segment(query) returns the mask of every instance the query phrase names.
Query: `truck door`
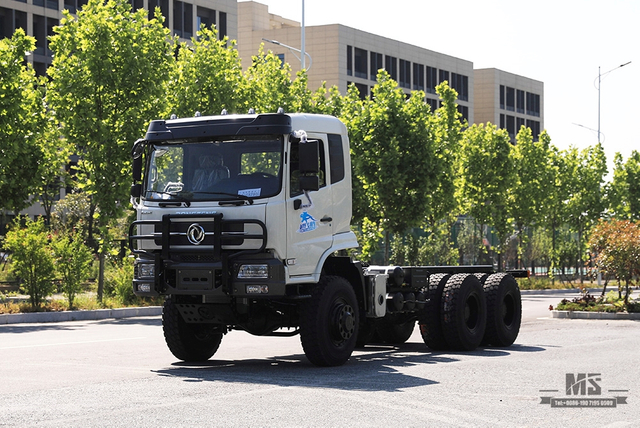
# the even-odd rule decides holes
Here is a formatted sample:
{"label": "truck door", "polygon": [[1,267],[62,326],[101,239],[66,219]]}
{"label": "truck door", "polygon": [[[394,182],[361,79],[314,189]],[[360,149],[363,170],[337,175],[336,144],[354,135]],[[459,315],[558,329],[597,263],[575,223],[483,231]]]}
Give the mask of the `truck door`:
{"label": "truck door", "polygon": [[298,180],[298,142],[291,142],[288,152],[289,177],[288,177],[286,210],[287,214],[287,263],[290,276],[306,276],[314,273],[319,260],[324,252],[331,247],[333,242],[333,212],[332,189],[329,183],[328,172],[328,147],[326,134],[308,134],[309,140],[319,140],[320,163],[319,168],[319,190],[308,192],[313,204],[308,208],[309,202],[299,187]]}

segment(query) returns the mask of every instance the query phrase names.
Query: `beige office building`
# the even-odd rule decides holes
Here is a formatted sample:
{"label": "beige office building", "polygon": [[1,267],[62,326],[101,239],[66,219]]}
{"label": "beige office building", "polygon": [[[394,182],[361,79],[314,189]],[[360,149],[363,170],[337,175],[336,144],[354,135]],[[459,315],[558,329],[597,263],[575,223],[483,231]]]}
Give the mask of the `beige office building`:
{"label": "beige office building", "polygon": [[474,71],[475,117],[476,124],[490,122],[508,131],[512,141],[515,141],[515,136],[523,125],[531,129],[535,139],[544,128],[544,86],[542,82],[493,68],[487,69],[478,69]]}
{"label": "beige office building", "polygon": [[[310,55],[305,60],[308,71],[309,87],[312,91],[326,81],[328,87],[337,85],[341,93],[346,93],[348,84],[355,83],[362,96],[367,96],[376,82],[377,71],[382,68],[386,69],[394,80],[408,93],[412,90],[423,90],[427,94],[426,99],[433,107],[438,107],[438,98],[434,88],[445,79],[459,94],[459,108],[466,119],[473,123],[474,79],[472,62],[338,24],[305,27],[305,51]],[[252,1],[238,2],[238,49],[245,70],[250,64],[250,57],[257,54],[262,43],[291,66],[294,74],[300,70],[301,23],[269,13],[267,5]],[[279,46],[263,39],[280,42]]]}
{"label": "beige office building", "polygon": [[[79,10],[86,4],[88,0],[0,0],[0,39],[12,36],[16,28],[23,28],[27,34],[36,37],[36,49],[28,59],[33,65],[38,75],[44,75],[48,66],[51,62],[51,52],[48,46],[47,37],[53,35],[53,27],[58,25],[62,17],[62,10],[66,9],[75,14]],[[149,10],[159,7],[165,19],[164,25],[170,29],[172,34],[177,35],[183,39],[189,39],[194,36],[201,23],[207,26],[215,24],[219,31],[220,38],[227,36],[231,39],[237,39],[237,0],[131,0],[132,7],[136,10],[142,8]]]}

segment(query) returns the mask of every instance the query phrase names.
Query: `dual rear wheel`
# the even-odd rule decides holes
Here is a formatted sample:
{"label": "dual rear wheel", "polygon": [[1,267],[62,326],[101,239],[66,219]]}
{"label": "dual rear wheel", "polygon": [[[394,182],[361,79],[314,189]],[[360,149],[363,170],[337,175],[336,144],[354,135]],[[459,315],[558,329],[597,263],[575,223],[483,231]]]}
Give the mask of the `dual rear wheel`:
{"label": "dual rear wheel", "polygon": [[516,282],[512,275],[503,272],[490,275],[456,274],[451,276],[440,274],[434,275],[430,278],[429,289],[429,302],[420,323],[420,329],[425,343],[433,350],[471,351],[482,344],[500,347],[510,346],[518,336],[521,320],[521,296]]}

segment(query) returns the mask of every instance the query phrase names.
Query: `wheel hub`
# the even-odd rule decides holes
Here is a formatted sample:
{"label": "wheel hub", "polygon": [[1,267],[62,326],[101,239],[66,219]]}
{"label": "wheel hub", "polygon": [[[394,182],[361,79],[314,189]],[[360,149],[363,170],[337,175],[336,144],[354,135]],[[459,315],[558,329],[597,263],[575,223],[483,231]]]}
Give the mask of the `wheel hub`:
{"label": "wheel hub", "polygon": [[353,309],[350,305],[342,303],[336,306],[333,318],[332,335],[334,340],[339,341],[344,341],[349,339],[354,334],[355,328],[355,318],[353,313]]}

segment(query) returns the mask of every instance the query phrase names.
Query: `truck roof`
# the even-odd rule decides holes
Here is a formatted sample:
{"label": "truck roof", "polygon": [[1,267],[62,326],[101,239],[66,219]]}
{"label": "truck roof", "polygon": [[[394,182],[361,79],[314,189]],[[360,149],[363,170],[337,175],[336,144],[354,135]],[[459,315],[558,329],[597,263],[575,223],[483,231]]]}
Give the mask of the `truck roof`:
{"label": "truck roof", "polygon": [[307,114],[296,114],[268,113],[266,114],[199,116],[166,120],[154,120],[150,123],[145,137],[145,141],[156,141],[179,140],[198,138],[204,139],[223,136],[246,135],[282,134],[289,134],[294,130],[303,129],[308,132],[341,133],[345,130],[345,126],[337,118],[325,115]]}

